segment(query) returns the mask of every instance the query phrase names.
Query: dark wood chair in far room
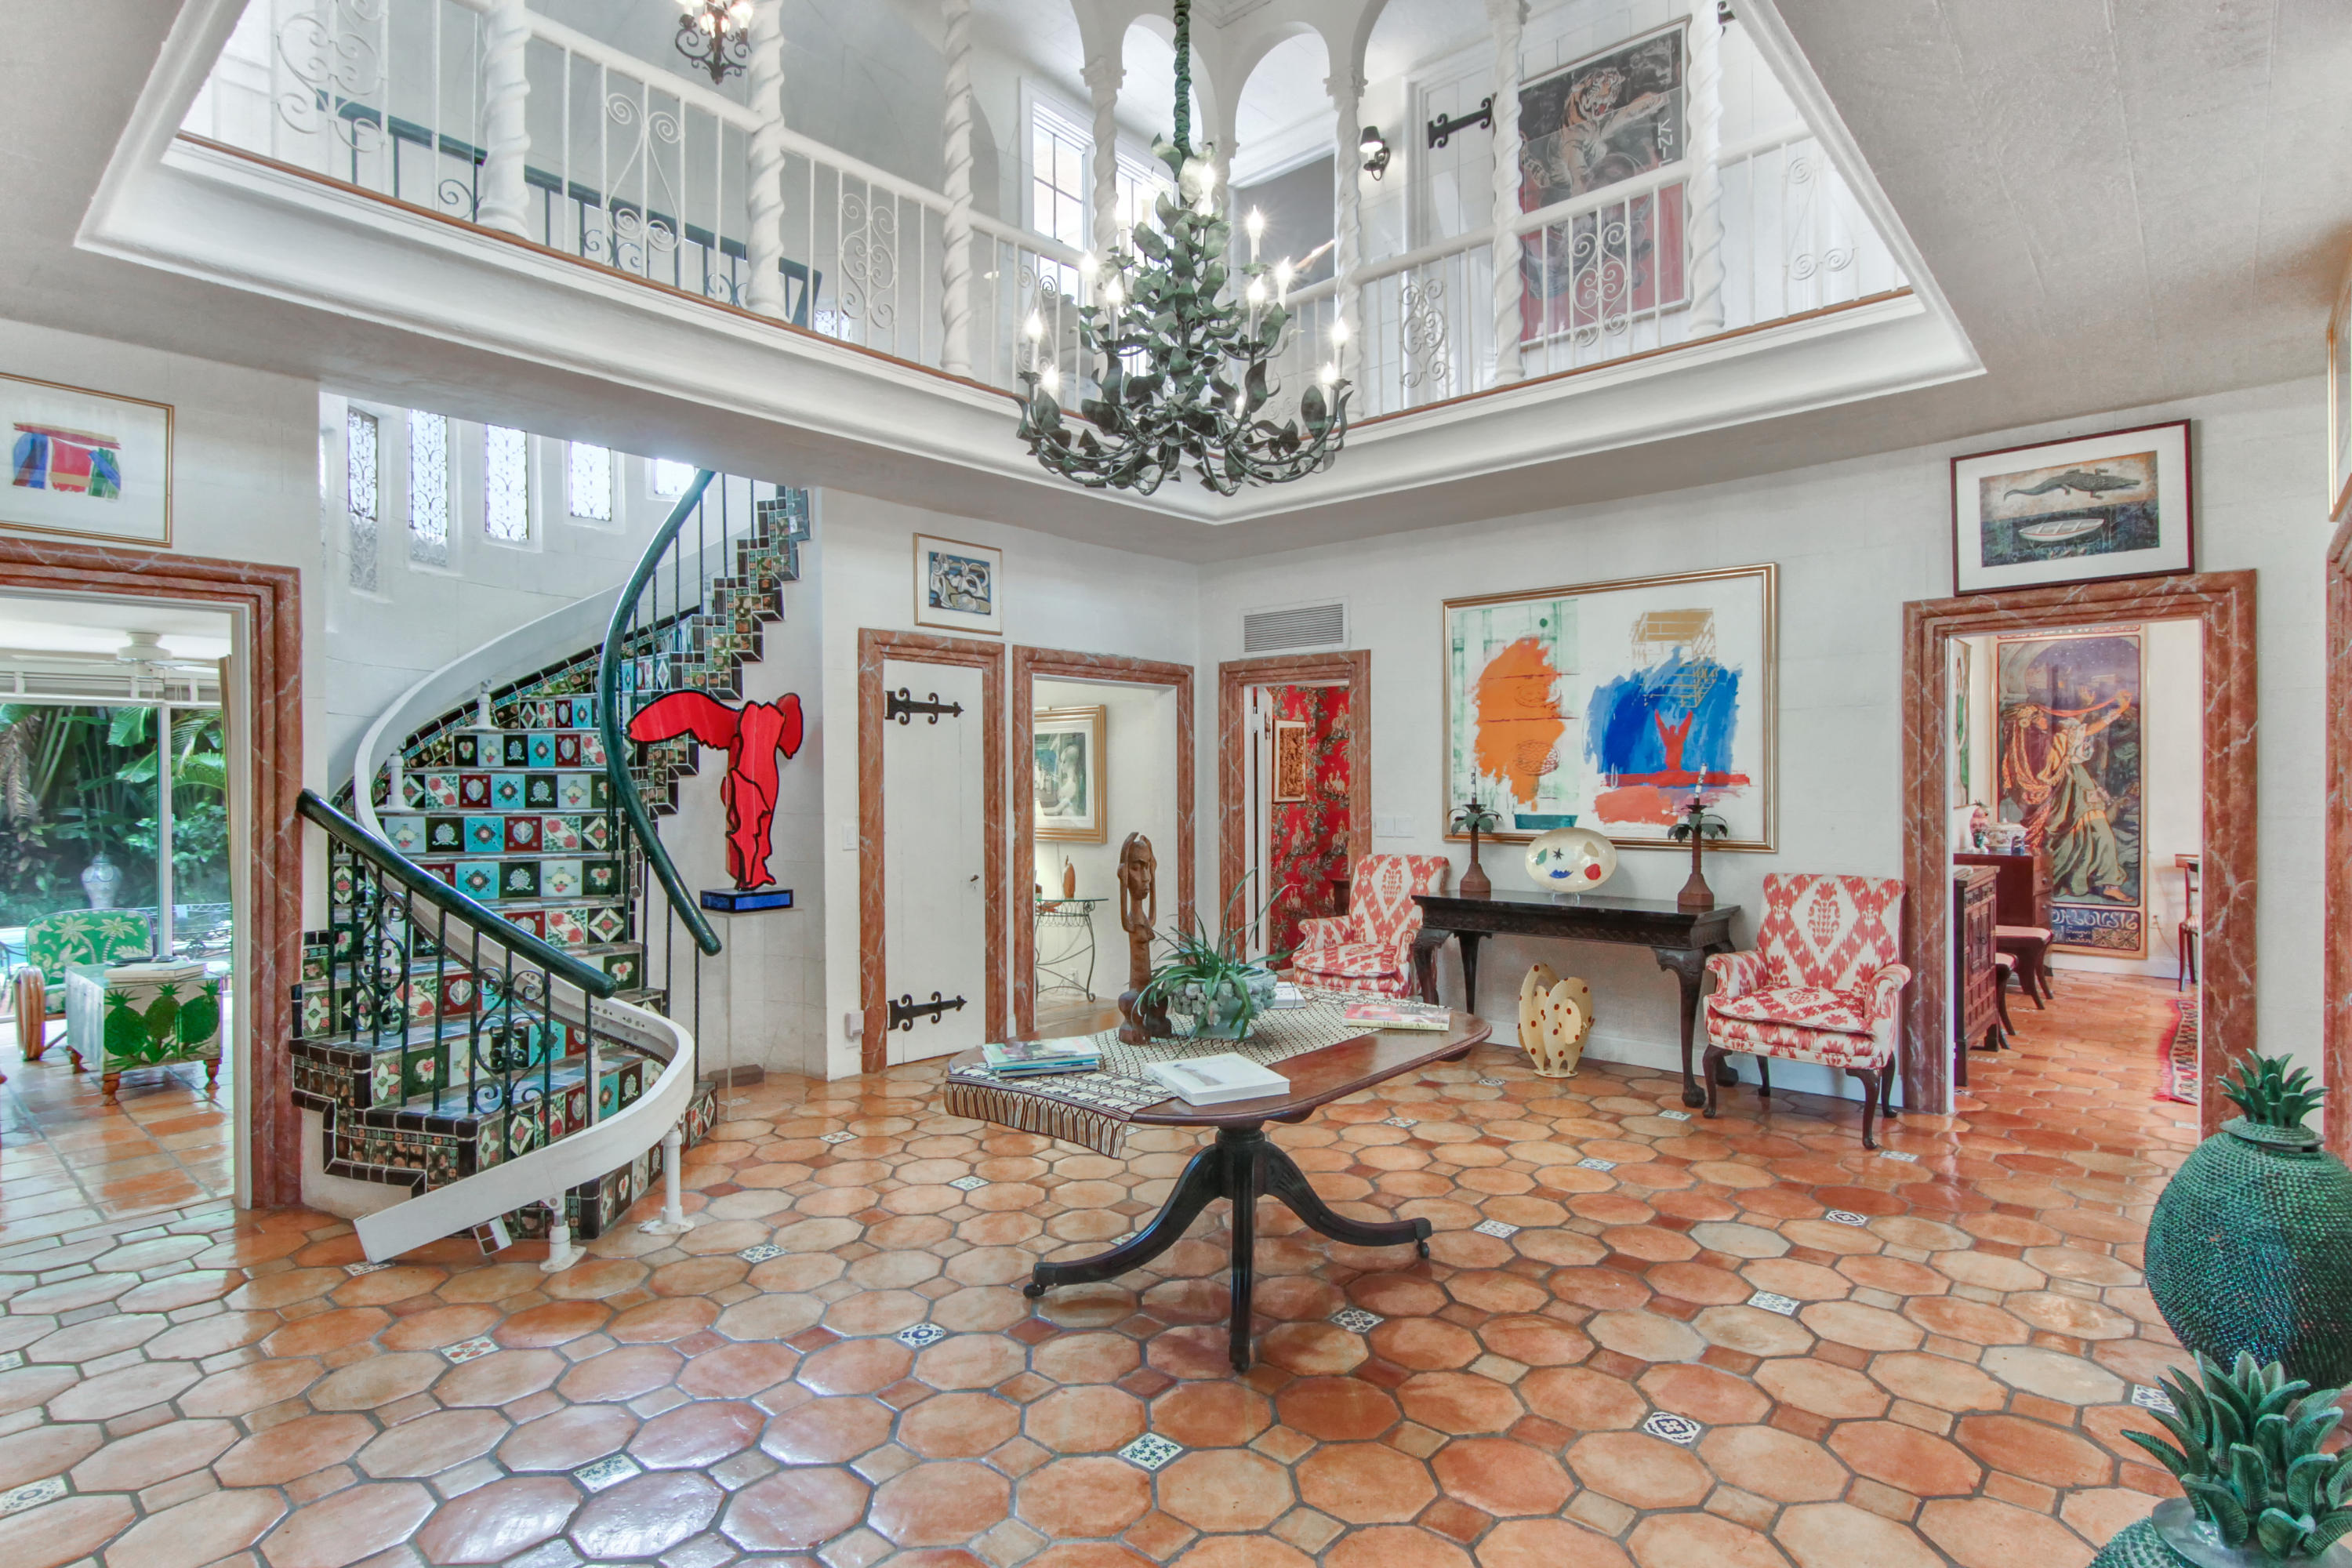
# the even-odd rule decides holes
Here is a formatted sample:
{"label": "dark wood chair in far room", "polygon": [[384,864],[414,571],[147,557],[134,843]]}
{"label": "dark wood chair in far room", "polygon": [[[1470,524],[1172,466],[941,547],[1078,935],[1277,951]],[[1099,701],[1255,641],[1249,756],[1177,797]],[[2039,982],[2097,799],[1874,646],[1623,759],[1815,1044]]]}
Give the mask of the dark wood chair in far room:
{"label": "dark wood chair in far room", "polygon": [[2011,957],[2015,973],[2038,1009],[2054,996],[2047,958],[2052,938],[2050,909],[2051,878],[2047,851],[2034,850],[2017,855],[1978,852],[1957,852],[1952,858],[1957,865],[1991,868],[1997,875],[1996,949]]}
{"label": "dark wood chair in far room", "polygon": [[2027,995],[2033,1000],[2038,1010],[2044,1007],[2044,998],[2055,996],[2050,986],[2047,956],[2052,932],[2045,928],[1996,925],[1995,941],[1998,952],[2010,959]]}
{"label": "dark wood chair in far room", "polygon": [[2175,867],[2181,872],[2184,885],[2184,900],[2181,916],[2178,923],[2179,966],[2176,976],[2176,991],[2198,981],[2198,948],[2202,936],[2199,900],[2202,857],[2195,852],[2175,855]]}

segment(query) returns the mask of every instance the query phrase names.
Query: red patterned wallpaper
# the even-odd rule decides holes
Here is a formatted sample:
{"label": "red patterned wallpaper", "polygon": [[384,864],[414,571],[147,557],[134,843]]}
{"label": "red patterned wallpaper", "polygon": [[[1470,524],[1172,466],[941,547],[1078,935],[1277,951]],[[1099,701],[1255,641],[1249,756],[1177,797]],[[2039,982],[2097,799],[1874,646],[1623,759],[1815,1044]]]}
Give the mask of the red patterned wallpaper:
{"label": "red patterned wallpaper", "polygon": [[1343,687],[1280,687],[1268,689],[1275,719],[1305,721],[1313,765],[1305,803],[1275,805],[1272,809],[1270,885],[1279,890],[1268,919],[1271,949],[1284,952],[1297,944],[1300,919],[1336,913],[1328,879],[1346,869],[1349,831],[1349,692]]}

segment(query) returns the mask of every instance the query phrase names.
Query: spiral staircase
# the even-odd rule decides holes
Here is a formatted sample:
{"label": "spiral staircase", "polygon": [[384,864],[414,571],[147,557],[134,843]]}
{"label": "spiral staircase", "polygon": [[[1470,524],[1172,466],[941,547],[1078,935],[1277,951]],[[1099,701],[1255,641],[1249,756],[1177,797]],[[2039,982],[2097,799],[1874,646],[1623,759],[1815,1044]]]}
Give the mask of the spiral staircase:
{"label": "spiral staircase", "polygon": [[[641,745],[625,739],[625,715],[652,695],[687,689],[740,701],[743,665],[761,658],[763,626],[782,620],[812,516],[805,490],[730,508],[726,486],[706,470],[690,483],[622,587],[571,605],[478,647],[416,683],[368,728],[356,756],[344,809],[306,791],[300,811],[325,834],[330,871],[330,926],[306,934],[291,1046],[295,1102],[320,1114],[326,1173],[396,1189],[404,1195],[356,1222],[365,1255],[378,1262],[444,1237],[470,1232],[488,1248],[545,1234],[553,1268],[571,1261],[574,1242],[609,1230],[715,1120],[717,1085],[696,1069],[701,965],[720,945],[662,845],[657,822],[678,810],[677,781],[698,766],[690,737]],[[685,1225],[672,1179],[661,1227]]]}

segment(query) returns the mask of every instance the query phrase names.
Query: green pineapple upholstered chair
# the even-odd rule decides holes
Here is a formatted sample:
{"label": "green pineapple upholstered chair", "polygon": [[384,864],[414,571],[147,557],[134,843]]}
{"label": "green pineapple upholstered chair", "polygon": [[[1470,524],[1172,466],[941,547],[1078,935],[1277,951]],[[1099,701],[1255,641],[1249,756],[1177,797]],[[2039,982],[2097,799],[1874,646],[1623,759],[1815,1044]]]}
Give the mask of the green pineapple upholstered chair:
{"label": "green pineapple upholstered chair", "polygon": [[77,1058],[93,1048],[101,1056],[102,1089],[109,1098],[115,1096],[121,1073],[135,1068],[199,1061],[206,1067],[208,1094],[216,1085],[222,1043],[224,967],[195,961],[73,966],[67,980],[68,1041]]}
{"label": "green pineapple upholstered chair", "polygon": [[[152,927],[143,910],[66,910],[36,918],[26,928],[26,963],[13,977],[20,1050],[26,1062],[39,1062],[47,1046],[47,1020],[64,1016],[68,970],[76,965],[103,965],[148,957],[153,951]],[[69,1037],[68,1049],[74,1054],[76,1072],[84,1070],[78,1044]]]}

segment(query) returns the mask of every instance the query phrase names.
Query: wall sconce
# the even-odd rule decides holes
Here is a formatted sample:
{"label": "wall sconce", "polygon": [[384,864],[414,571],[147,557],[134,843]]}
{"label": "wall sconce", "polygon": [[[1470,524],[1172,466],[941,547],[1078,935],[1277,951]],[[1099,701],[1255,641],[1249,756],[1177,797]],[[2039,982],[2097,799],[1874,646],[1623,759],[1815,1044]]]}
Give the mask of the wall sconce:
{"label": "wall sconce", "polygon": [[1378,181],[1381,178],[1391,160],[1392,151],[1376,126],[1365,126],[1359,142],[1363,168]]}

